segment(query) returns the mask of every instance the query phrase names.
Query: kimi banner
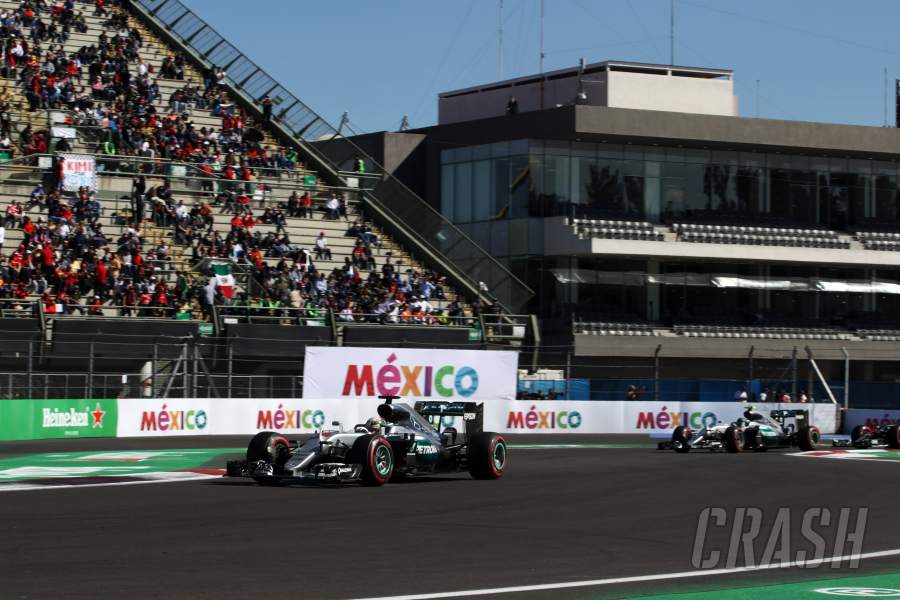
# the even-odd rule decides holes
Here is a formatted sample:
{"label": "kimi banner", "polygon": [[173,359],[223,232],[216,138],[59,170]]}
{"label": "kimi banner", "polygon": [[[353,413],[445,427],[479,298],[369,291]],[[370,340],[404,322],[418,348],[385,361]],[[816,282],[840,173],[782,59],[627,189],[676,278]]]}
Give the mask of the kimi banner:
{"label": "kimi banner", "polygon": [[76,191],[82,187],[87,187],[92,190],[96,190],[96,166],[94,157],[88,155],[72,154],[60,154],[63,161],[62,169],[63,171],[63,189],[66,191]]}
{"label": "kimi banner", "polygon": [[383,395],[398,395],[411,405],[418,400],[476,401],[481,400],[513,400],[516,394],[518,353],[508,351],[392,349],[387,348],[314,347],[307,346],[305,356],[303,398],[368,398]]}

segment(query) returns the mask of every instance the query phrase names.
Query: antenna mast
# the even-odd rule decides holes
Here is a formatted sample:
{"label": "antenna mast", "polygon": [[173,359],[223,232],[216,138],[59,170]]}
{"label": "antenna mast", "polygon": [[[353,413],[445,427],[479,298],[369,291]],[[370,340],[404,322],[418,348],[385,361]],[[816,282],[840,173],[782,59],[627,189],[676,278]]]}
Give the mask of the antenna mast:
{"label": "antenna mast", "polygon": [[498,19],[498,79],[502,79],[503,69],[503,19],[502,21],[503,13],[503,0],[499,0]]}
{"label": "antenna mast", "polygon": [[674,46],[675,24],[675,0],[670,0],[670,66],[674,66]]}

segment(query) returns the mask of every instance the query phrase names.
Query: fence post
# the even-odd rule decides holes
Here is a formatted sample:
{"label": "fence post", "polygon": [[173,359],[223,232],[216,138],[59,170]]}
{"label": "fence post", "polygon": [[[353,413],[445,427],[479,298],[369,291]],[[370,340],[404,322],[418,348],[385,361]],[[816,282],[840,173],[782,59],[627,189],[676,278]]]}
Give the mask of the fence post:
{"label": "fence post", "polygon": [[747,390],[748,398],[750,398],[754,373],[754,356],[755,346],[751,345],[748,356],[748,371]]}
{"label": "fence post", "polygon": [[[153,348],[153,355],[151,367],[151,389],[150,398],[157,398],[156,389],[156,378],[157,374],[158,354],[158,342],[155,342]],[[143,390],[141,395],[143,398]],[[143,381],[142,384],[143,387]]]}
{"label": "fence post", "polygon": [[182,397],[187,398],[189,393],[188,388],[188,362],[190,358],[187,341],[183,345],[181,354],[183,358],[182,367]]}
{"label": "fence post", "polygon": [[792,352],[792,384],[791,401],[795,402],[797,398],[797,347],[795,346]]}
{"label": "fence post", "polygon": [[93,399],[93,385],[94,363],[94,342],[90,342],[89,346],[88,369],[86,388],[86,399]]}
{"label": "fence post", "polygon": [[850,374],[850,356],[845,347],[840,347],[844,355],[844,397],[843,402],[845,412],[849,407],[849,396]]}
{"label": "fence post", "polygon": [[33,394],[33,382],[32,378],[33,374],[33,347],[34,341],[30,339],[28,347],[27,370],[27,397],[32,400]]}
{"label": "fence post", "polygon": [[659,389],[660,367],[660,355],[662,344],[659,344],[656,349],[654,355],[654,359],[655,363],[654,368],[654,401],[659,401]]}
{"label": "fence post", "polygon": [[233,367],[233,346],[230,340],[228,343],[227,374],[227,398],[233,398],[233,392],[232,388],[233,382],[233,373],[232,375]]}
{"label": "fence post", "polygon": [[197,383],[198,377],[198,370],[199,352],[196,341],[192,342],[193,352],[191,384],[191,398],[197,398],[197,391],[198,387]]}

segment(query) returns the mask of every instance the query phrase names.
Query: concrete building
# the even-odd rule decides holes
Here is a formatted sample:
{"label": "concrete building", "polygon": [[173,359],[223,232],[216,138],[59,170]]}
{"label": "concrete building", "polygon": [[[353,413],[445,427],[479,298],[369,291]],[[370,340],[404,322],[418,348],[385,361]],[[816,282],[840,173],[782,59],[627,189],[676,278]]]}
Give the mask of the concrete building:
{"label": "concrete building", "polygon": [[[643,360],[661,351],[683,372],[738,374],[746,371],[747,356],[783,361],[808,350],[822,358],[842,360],[844,347],[852,356],[855,377],[871,381],[900,379],[900,205],[900,130],[884,128],[738,117],[730,71],[610,62],[440,94],[440,124],[409,132],[372,135],[358,140],[431,203],[538,292],[529,309],[542,318],[545,339],[574,344],[578,356]],[[575,104],[579,76],[584,82],[588,103]],[[508,97],[515,95],[519,110],[506,114]]]}

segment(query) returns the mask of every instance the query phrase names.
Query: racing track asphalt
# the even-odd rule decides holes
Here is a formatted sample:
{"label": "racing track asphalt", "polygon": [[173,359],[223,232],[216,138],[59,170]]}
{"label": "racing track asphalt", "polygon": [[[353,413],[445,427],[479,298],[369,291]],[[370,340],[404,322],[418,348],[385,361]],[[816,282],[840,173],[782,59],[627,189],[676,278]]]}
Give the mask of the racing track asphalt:
{"label": "racing track asphalt", "polygon": [[[706,506],[758,506],[769,518],[779,506],[797,510],[813,506],[870,508],[863,552],[900,548],[896,501],[900,494],[900,461],[887,463],[787,457],[780,452],[744,455],[697,453],[678,455],[645,447],[618,449],[512,449],[507,476],[498,481],[476,481],[461,475],[368,488],[353,485],[260,487],[250,482],[219,479],[191,482],[0,493],[0,598],[298,598],[356,598],[550,583],[692,570],[691,555],[698,513]],[[757,584],[813,577],[846,576],[849,571],[791,569],[701,580],[489,596],[493,598],[605,598],[743,582]],[[125,439],[2,444],[0,455],[67,450],[233,447],[246,443],[244,438]],[[630,442],[620,436],[511,438],[510,442]],[[900,563],[896,558],[862,563],[858,576],[890,568]]]}

